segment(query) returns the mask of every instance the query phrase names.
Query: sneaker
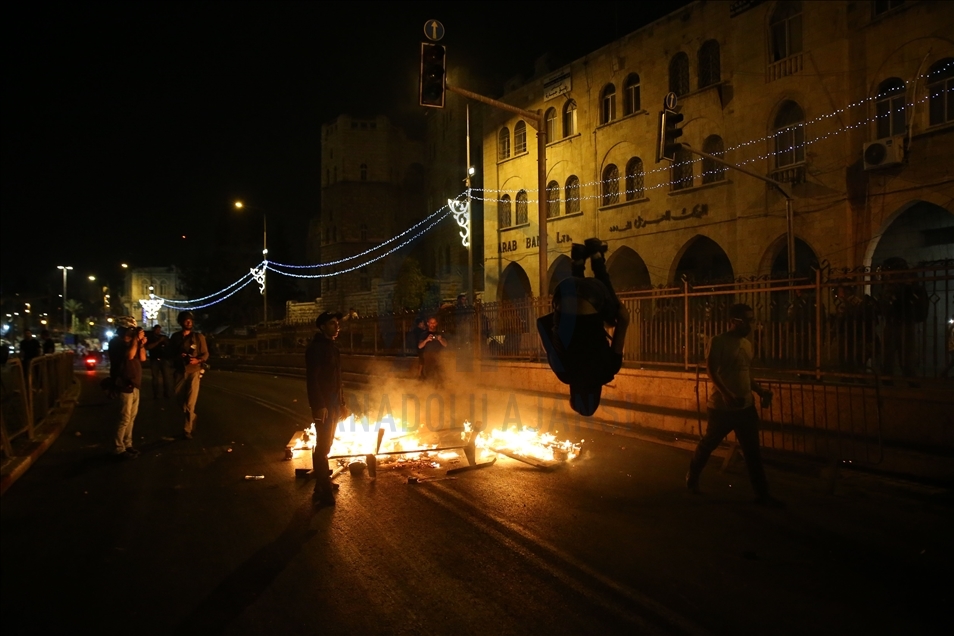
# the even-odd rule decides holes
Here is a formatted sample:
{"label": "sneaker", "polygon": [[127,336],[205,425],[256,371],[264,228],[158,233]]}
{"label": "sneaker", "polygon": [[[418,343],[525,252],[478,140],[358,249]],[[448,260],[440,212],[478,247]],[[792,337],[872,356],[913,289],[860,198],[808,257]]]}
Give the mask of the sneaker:
{"label": "sneaker", "polygon": [[596,254],[605,255],[608,249],[607,243],[595,237],[584,240],[584,245],[586,252],[586,256],[589,257]]}
{"label": "sneaker", "polygon": [[577,243],[573,243],[571,247],[571,261],[584,261],[590,254],[587,249],[585,245]]}
{"label": "sneaker", "polygon": [[755,504],[762,507],[778,509],[782,509],[786,507],[785,503],[769,495],[764,495],[755,499]]}
{"label": "sneaker", "polygon": [[698,476],[694,476],[690,473],[687,473],[685,478],[687,491],[691,494],[698,495],[702,493],[699,487],[699,480]]}
{"label": "sneaker", "polygon": [[191,432],[185,431],[183,434],[183,439],[186,440],[192,440],[193,438]]}
{"label": "sneaker", "polygon": [[336,502],[335,497],[331,494],[321,495],[315,494],[312,498],[312,503],[314,508],[319,509],[325,507],[331,507],[335,506]]}

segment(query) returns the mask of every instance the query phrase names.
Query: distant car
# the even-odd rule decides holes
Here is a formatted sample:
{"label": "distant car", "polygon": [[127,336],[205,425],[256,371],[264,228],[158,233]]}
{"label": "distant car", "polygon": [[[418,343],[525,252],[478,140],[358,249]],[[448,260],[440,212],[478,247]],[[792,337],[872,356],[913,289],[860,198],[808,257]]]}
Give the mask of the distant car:
{"label": "distant car", "polygon": [[87,354],[84,358],[84,365],[87,370],[96,370],[98,366],[99,362],[99,354]]}

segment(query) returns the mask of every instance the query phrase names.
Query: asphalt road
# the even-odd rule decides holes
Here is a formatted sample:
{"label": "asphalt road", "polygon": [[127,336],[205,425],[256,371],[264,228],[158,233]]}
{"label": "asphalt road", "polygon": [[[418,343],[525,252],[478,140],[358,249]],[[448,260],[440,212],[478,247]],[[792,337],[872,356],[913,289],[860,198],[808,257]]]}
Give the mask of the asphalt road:
{"label": "asphalt road", "polygon": [[[585,456],[548,473],[502,456],[494,467],[410,485],[407,476],[442,477],[445,469],[381,469],[377,480],[343,474],[337,507],[314,511],[310,505],[311,481],[294,476],[294,463],[282,460],[285,443],[308,422],[303,379],[213,371],[202,381],[195,440],[174,440],[180,419],[171,400],[154,400],[146,388],[135,431],[142,457],[118,462],[107,455],[115,405],[104,400],[95,373],[80,372],[84,392],[69,425],[54,446],[4,495],[0,509],[0,624],[6,634],[49,633],[56,629],[105,633],[348,634],[845,634],[950,633],[953,507],[949,491],[851,474],[842,477],[833,496],[809,466],[772,464],[767,471],[774,493],[788,504],[783,510],[757,508],[741,462],[722,472],[714,459],[703,476],[703,497],[686,494],[683,481],[689,452],[616,433],[571,428],[563,436],[587,441]],[[514,402],[496,393],[488,398],[487,424],[513,417]],[[395,409],[417,390],[414,385],[391,385],[389,403]],[[533,403],[522,397],[515,402],[532,425]],[[380,393],[369,394],[372,411],[381,405]]]}

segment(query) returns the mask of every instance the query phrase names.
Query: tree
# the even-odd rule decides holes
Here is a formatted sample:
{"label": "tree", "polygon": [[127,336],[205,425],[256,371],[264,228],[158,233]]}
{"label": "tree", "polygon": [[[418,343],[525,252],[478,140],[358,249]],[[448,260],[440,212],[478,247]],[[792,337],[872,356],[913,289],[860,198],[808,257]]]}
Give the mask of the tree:
{"label": "tree", "polygon": [[393,297],[394,310],[398,311],[404,308],[415,310],[419,309],[423,305],[427,288],[427,281],[422,272],[419,261],[409,256],[402,264],[395,282]]}
{"label": "tree", "polygon": [[77,314],[85,308],[80,301],[73,299],[66,300],[64,305],[66,310],[71,313],[71,325],[70,332],[75,333],[80,332],[83,325],[78,319]]}

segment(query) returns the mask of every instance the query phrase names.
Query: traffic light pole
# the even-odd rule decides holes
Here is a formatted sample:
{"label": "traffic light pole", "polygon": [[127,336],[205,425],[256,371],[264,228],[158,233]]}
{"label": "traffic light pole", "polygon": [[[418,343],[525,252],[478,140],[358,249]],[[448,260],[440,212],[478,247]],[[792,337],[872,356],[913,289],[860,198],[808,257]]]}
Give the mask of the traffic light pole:
{"label": "traffic light pole", "polygon": [[789,276],[794,275],[795,269],[794,231],[793,222],[793,196],[784,189],[781,183],[772,179],[727,162],[718,157],[692,148],[685,144],[681,144],[681,148],[688,152],[702,157],[757,179],[764,181],[772,186],[785,197],[786,203],[787,243],[787,264]]}
{"label": "traffic light pole", "polygon": [[539,237],[538,241],[539,251],[539,293],[541,297],[547,294],[547,280],[548,266],[547,253],[548,247],[546,205],[545,197],[546,189],[546,154],[547,134],[542,112],[525,110],[493,99],[465,89],[447,85],[447,90],[482,103],[510,112],[517,114],[527,119],[537,131],[538,147],[538,215]]}

